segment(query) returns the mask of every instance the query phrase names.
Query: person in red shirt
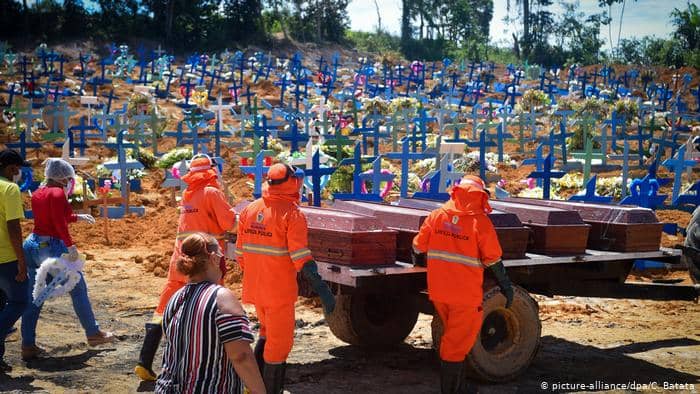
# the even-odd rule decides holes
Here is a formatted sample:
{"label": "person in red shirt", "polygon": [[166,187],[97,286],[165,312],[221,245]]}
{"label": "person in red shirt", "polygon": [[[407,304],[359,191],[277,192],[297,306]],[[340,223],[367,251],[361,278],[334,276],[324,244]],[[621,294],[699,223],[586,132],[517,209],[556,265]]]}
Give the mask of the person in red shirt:
{"label": "person in red shirt", "polygon": [[[34,229],[24,242],[23,247],[26,258],[30,290],[33,289],[36,276],[36,271],[47,258],[56,258],[66,254],[69,261],[76,261],[79,257],[77,247],[70,235],[68,224],[81,220],[93,224],[96,220],[89,214],[74,214],[67,198],[72,192],[75,182],[75,172],[69,163],[60,159],[49,159],[46,164],[45,171],[46,184],[32,195],[32,209],[34,220]],[[93,346],[114,341],[114,334],[102,331],[96,321],[88,295],[86,282],[81,272],[81,279],[70,292],[75,311],[86,334],[88,345]],[[21,329],[22,337],[22,358],[28,361],[45,353],[36,344],[36,328],[41,309],[32,302],[26,309],[22,317]],[[47,280],[47,284],[53,279],[49,276]]]}
{"label": "person in red shirt", "polygon": [[495,277],[505,298],[505,308],[511,307],[514,291],[501,260],[502,250],[493,225],[487,215],[492,210],[488,202],[489,194],[482,180],[478,176],[467,175],[451,191],[451,199],[427,217],[413,241],[414,264],[427,257],[427,281],[429,297],[444,325],[444,331],[439,348],[441,363],[441,393],[446,394],[477,391],[464,377],[464,361],[477,339],[482,323],[483,285],[484,268],[488,269]]}

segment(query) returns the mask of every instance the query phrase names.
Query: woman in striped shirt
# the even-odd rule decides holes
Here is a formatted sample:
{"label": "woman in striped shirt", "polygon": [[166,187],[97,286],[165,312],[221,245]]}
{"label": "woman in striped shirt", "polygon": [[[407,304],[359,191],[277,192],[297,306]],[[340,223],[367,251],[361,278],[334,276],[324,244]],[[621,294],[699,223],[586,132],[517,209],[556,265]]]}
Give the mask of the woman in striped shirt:
{"label": "woman in striped shirt", "polygon": [[162,324],[166,343],[163,358],[162,371],[156,383],[156,393],[243,393],[244,385],[254,394],[265,394],[265,388],[250,345],[254,341],[245,312],[235,296],[230,290],[216,284],[221,278],[222,274],[219,264],[222,254],[215,238],[202,233],[196,233],[186,237],[181,246],[181,256],[177,262],[177,269],[189,278],[187,285],[172,296],[165,310]]}

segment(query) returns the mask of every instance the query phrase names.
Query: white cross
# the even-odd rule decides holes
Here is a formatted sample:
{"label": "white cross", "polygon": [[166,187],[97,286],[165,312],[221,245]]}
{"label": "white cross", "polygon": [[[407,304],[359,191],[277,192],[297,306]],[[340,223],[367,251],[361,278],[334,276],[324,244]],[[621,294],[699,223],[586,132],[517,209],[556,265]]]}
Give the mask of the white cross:
{"label": "white cross", "polygon": [[161,46],[159,43],[158,49],[155,51],[154,51],[158,56],[159,58],[163,56],[162,55],[165,51],[164,52],[161,48]]}
{"label": "white cross", "polygon": [[208,108],[216,113],[217,118],[219,126],[219,128],[222,132],[224,130],[223,123],[223,116],[222,112],[231,108],[232,108],[232,104],[225,104],[227,105],[222,104],[222,96],[220,92],[217,99],[217,103],[216,105],[212,105]]}

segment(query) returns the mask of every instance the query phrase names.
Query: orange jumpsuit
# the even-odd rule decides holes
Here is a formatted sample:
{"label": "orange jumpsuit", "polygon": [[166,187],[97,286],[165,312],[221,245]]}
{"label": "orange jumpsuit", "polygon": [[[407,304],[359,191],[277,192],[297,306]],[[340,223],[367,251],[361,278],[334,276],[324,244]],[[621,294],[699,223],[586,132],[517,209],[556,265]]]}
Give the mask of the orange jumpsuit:
{"label": "orange jumpsuit", "polygon": [[487,215],[491,210],[480,177],[466,176],[459,185],[452,188],[450,200],[430,214],[423,224],[413,242],[414,249],[420,253],[427,253],[427,279],[429,296],[444,325],[444,331],[440,346],[440,356],[442,360],[450,362],[462,362],[474,345],[482,324],[483,268],[501,261],[502,251],[494,227]]}
{"label": "orange jumpsuit", "polygon": [[299,195],[280,193],[278,187],[265,185],[263,187],[263,197],[250,204],[240,213],[236,253],[237,259],[243,270],[242,302],[254,305],[261,325],[260,336],[266,338],[263,356],[266,363],[273,364],[285,362],[293,346],[295,319],[294,305],[298,295],[297,274],[312,257],[307,241],[307,223],[305,217],[298,207]]}
{"label": "orange jumpsuit", "polygon": [[[176,262],[179,257],[181,242],[188,236],[196,232],[203,232],[209,234],[219,240],[220,247],[223,252],[226,247],[225,232],[234,230],[236,222],[235,211],[228,203],[223,192],[219,189],[216,172],[212,170],[190,172],[182,179],[188,183],[188,188],[185,192],[180,207],[180,214],[178,228],[178,234],[176,238],[174,252],[171,258],[166,286],[162,291],[156,313],[162,314],[169,300],[173,294],[187,283],[187,279],[184,275],[177,271]],[[193,167],[198,164],[197,159],[191,163]]]}

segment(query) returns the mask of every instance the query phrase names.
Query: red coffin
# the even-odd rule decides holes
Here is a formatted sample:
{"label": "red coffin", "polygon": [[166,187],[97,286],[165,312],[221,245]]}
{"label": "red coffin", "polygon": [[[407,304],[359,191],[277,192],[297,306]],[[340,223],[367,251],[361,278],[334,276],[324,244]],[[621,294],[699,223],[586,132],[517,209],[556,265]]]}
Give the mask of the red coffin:
{"label": "red coffin", "polygon": [[[494,226],[503,252],[503,259],[514,259],[525,258],[530,236],[530,230],[524,226],[515,214],[497,211],[494,211],[488,215]],[[413,199],[400,199],[398,203],[399,207],[412,208],[426,211],[426,217],[429,212],[442,206],[441,202],[427,200]],[[390,227],[393,227],[385,222],[384,224]]]}
{"label": "red coffin", "polygon": [[553,207],[578,212],[585,223],[591,225],[588,241],[588,249],[619,251],[617,252],[642,252],[659,250],[661,242],[663,223],[659,222],[654,212],[650,209],[633,206],[626,206],[588,203],[567,201],[530,199],[526,198],[509,198],[504,201]]}

